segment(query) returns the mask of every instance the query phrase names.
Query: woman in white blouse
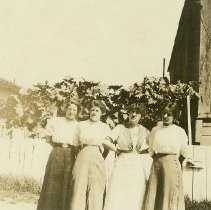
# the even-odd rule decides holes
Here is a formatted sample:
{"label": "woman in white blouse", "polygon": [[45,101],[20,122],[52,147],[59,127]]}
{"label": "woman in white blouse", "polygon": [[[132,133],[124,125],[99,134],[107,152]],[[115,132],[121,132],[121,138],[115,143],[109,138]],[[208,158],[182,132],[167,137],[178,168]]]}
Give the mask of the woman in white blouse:
{"label": "woman in white blouse", "polygon": [[185,151],[187,146],[188,140],[187,136],[184,130],[180,127],[172,123],[174,119],[177,115],[178,117],[177,106],[174,104],[170,104],[163,110],[163,122],[158,125],[152,129],[149,140],[149,148],[150,153],[153,158],[153,162],[150,174],[148,186],[146,196],[145,210],[185,210],[183,191],[183,187],[182,174],[181,166],[179,160],[179,156],[181,155],[185,156]]}
{"label": "woman in white blouse", "polygon": [[[108,139],[104,141],[104,145],[115,152],[117,152],[118,156],[114,163],[114,167],[109,180],[108,189],[106,193],[105,205],[104,210],[141,210],[146,188],[148,178],[152,160],[148,153],[148,146],[146,142],[149,132],[146,128],[139,124],[140,117],[144,115],[145,108],[142,103],[142,106],[138,106],[134,104],[128,109],[129,117],[129,122],[125,125],[120,124],[115,127]],[[116,142],[116,146],[112,144]]]}
{"label": "woman in white blouse", "polygon": [[38,203],[37,210],[66,210],[68,205],[69,191],[68,187],[71,174],[76,155],[75,152],[75,147],[77,142],[78,128],[78,121],[76,121],[76,116],[79,111],[80,106],[77,100],[73,99],[66,106],[66,113],[64,117],[56,117],[49,119],[46,127],[48,135],[50,138],[50,142],[53,147],[48,160],[45,173],[43,184],[40,196]]}
{"label": "woman in white blouse", "polygon": [[106,175],[105,162],[102,156],[103,148],[102,143],[105,138],[110,132],[110,127],[106,124],[101,121],[101,115],[105,112],[106,108],[102,102],[98,100],[94,100],[91,104],[89,108],[90,112],[89,119],[80,123],[79,130],[79,143],[82,148],[77,157],[73,171],[73,188],[72,197],[70,205],[70,210],[102,210],[103,206],[103,198],[105,189],[106,181]]}

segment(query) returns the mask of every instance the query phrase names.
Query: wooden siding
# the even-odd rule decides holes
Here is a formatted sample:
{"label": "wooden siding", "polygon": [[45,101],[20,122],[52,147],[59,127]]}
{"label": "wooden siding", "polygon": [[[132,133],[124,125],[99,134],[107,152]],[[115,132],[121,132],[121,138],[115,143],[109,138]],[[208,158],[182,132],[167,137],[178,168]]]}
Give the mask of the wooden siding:
{"label": "wooden siding", "polygon": [[202,6],[201,13],[201,22],[200,43],[200,53],[199,74],[199,81],[200,83],[199,88],[199,92],[201,96],[201,101],[200,99],[198,114],[199,112],[199,117],[206,117],[211,118],[211,66],[211,1],[209,0],[204,0],[202,1],[201,2]]}
{"label": "wooden siding", "polygon": [[206,122],[206,121],[202,119],[198,119],[196,122],[196,142],[201,143],[199,144],[204,145],[211,146],[211,122]]}

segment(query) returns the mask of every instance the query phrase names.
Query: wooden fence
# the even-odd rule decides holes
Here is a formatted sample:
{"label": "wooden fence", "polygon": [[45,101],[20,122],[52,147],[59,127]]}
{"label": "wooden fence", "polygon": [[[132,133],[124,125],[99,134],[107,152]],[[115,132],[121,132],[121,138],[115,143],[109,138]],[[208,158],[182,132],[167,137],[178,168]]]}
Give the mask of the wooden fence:
{"label": "wooden fence", "polygon": [[8,174],[22,176],[30,176],[34,178],[40,182],[42,182],[48,157],[52,148],[50,145],[45,142],[45,140],[36,138],[35,139],[29,138],[24,130],[18,129],[13,130],[13,137],[11,138],[7,135],[1,135],[0,138],[0,174]]}
{"label": "wooden fence", "polygon": [[189,146],[189,157],[193,157],[195,159],[196,163],[196,167],[190,168],[192,167],[183,167],[183,175],[185,194],[186,194],[191,198],[197,200],[211,200],[211,147],[209,146],[200,146],[196,145],[198,146]]}
{"label": "wooden fence", "polygon": [[[13,136],[11,139],[7,134],[0,135],[0,174],[8,174],[24,176],[30,176],[42,183],[45,171],[46,164],[51,150],[51,146],[42,139],[32,139],[27,136],[26,132],[20,129],[13,130]],[[211,147],[207,146],[189,146],[188,150],[189,156],[194,158],[196,163],[197,167],[193,168],[189,167],[183,167],[184,189],[186,194],[191,198],[197,200],[211,200],[211,183],[210,179],[211,175]],[[113,156],[112,155],[108,157],[107,165],[110,171],[113,163]],[[149,163],[151,162],[149,156]]]}

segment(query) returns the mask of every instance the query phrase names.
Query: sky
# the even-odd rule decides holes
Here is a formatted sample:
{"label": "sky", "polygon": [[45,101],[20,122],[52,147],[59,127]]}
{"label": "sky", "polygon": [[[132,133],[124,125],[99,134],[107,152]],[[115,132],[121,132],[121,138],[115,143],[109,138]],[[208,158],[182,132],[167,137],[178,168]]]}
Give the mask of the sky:
{"label": "sky", "polygon": [[184,0],[75,0],[0,0],[0,77],[10,80],[23,87],[29,87],[40,82],[48,81],[53,83],[61,80],[66,77],[71,76],[88,80],[97,81],[108,84],[120,84],[125,85],[141,81],[146,76],[162,76],[163,68],[163,58],[166,58],[166,69],[167,69],[171,54],[182,10],[184,4]]}

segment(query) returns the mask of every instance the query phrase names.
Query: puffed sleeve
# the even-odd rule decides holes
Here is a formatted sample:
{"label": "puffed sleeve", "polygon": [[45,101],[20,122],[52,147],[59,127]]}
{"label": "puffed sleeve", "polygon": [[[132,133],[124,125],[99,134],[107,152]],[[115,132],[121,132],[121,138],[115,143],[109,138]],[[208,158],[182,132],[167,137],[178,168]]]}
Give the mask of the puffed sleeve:
{"label": "puffed sleeve", "polygon": [[55,119],[53,118],[49,119],[48,119],[46,127],[46,135],[49,136],[54,136],[55,130]]}
{"label": "puffed sleeve", "polygon": [[111,129],[109,125],[107,123],[105,129],[106,133],[111,133]]}
{"label": "puffed sleeve", "polygon": [[73,144],[75,146],[79,146],[80,144],[80,127],[79,122],[76,127],[74,139]]}
{"label": "puffed sleeve", "polygon": [[154,154],[153,147],[154,140],[154,136],[156,129],[156,127],[154,127],[151,131],[147,139],[147,142],[149,146],[149,154],[152,156]]}
{"label": "puffed sleeve", "polygon": [[180,154],[185,157],[187,156],[187,152],[188,142],[188,137],[184,129],[182,129],[181,132],[181,145]]}
{"label": "puffed sleeve", "polygon": [[161,129],[161,124],[159,124],[153,128],[150,133],[148,137],[147,138],[147,142],[149,146],[149,153],[152,157],[154,154],[154,149],[153,151],[154,143],[154,138],[157,131]]}

